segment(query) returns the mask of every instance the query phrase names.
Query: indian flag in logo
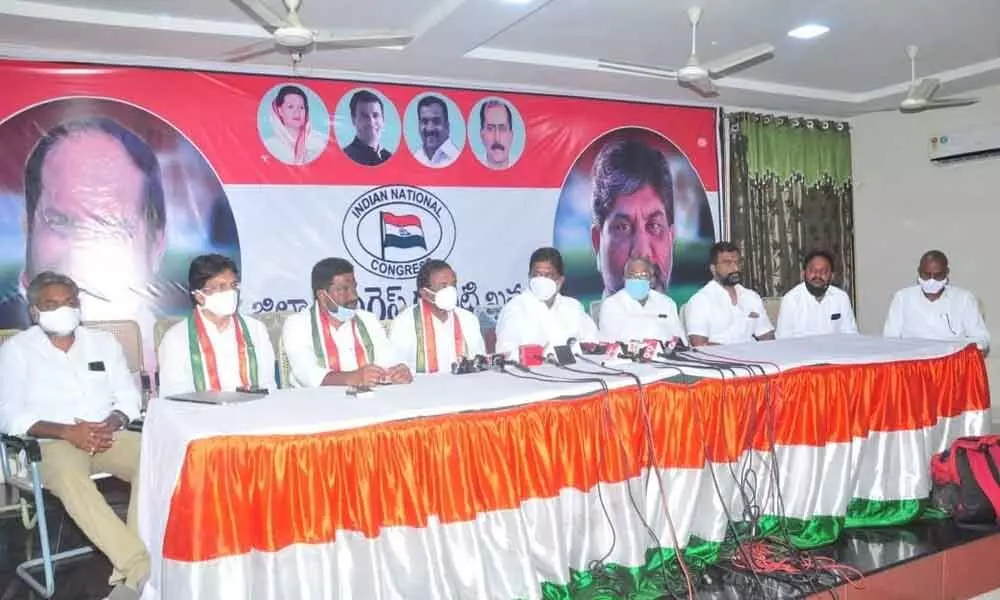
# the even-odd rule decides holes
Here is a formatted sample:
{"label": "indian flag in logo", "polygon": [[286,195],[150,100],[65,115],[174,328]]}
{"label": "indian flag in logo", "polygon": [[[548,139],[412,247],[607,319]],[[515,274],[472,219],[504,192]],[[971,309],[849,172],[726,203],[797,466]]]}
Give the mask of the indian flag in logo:
{"label": "indian flag in logo", "polygon": [[411,214],[401,215],[388,212],[381,212],[382,243],[383,251],[387,248],[411,248],[418,247],[426,250],[426,245],[423,228],[419,217]]}

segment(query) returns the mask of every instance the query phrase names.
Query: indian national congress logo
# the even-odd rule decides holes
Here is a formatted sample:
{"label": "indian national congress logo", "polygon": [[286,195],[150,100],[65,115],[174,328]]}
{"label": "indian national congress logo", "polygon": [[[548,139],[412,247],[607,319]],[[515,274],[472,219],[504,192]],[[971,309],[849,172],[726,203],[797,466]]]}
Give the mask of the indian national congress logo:
{"label": "indian national congress logo", "polygon": [[413,279],[423,263],[432,258],[446,260],[454,248],[455,238],[455,223],[453,215],[441,199],[425,189],[404,185],[391,185],[373,188],[349,204],[343,223],[342,234],[346,249],[357,264],[376,276],[392,279]]}

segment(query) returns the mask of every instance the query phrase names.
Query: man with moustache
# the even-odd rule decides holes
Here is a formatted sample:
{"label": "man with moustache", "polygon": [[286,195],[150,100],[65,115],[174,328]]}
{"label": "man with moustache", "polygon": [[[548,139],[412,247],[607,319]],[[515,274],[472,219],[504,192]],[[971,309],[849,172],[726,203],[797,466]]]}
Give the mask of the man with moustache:
{"label": "man with moustache", "polygon": [[359,301],[353,265],[342,258],[326,258],[315,264],[311,276],[315,303],[308,309],[289,316],[283,326],[281,341],[291,366],[291,384],[296,387],[347,386],[358,388],[370,388],[377,384],[404,384],[412,381],[412,374],[406,365],[398,361],[383,327],[375,315],[358,307]]}
{"label": "man with moustache", "polygon": [[765,311],[762,299],[757,293],[742,286],[740,267],[741,256],[739,248],[731,242],[717,242],[710,250],[710,271],[713,278],[690,299],[685,309],[685,323],[691,346],[697,346],[738,343],[774,339],[774,329]]}
{"label": "man with moustache", "polygon": [[660,280],[665,287],[669,286],[674,239],[674,209],[673,186],[668,162],[663,153],[638,140],[625,140],[610,143],[602,148],[595,160],[593,171],[593,208],[592,243],[604,285],[603,297],[610,296],[623,288],[626,262],[631,258],[640,257],[647,258],[660,271]]}
{"label": "man with moustache", "polygon": [[450,138],[450,125],[447,105],[442,98],[432,95],[426,95],[419,100],[417,106],[418,126],[422,144],[415,154],[415,158],[423,165],[436,168],[446,167],[454,162],[459,154],[459,150]]}
{"label": "man with moustache", "polygon": [[368,90],[361,90],[353,94],[349,103],[352,122],[355,128],[356,135],[352,142],[344,148],[345,154],[355,162],[365,166],[377,166],[390,158],[391,154],[388,150],[381,146],[380,139],[384,126],[384,106],[379,96]]}
{"label": "man with moustache", "polygon": [[510,167],[510,149],[513,138],[512,121],[512,111],[506,103],[498,99],[490,99],[483,102],[480,108],[480,136],[485,150],[485,163],[488,168],[499,170]]}
{"label": "man with moustache", "polygon": [[803,261],[803,281],[790,290],[782,299],[775,335],[778,338],[787,338],[833,334],[858,334],[850,299],[845,292],[831,283],[833,277],[834,257],[828,252],[821,250],[815,250],[808,253]]}

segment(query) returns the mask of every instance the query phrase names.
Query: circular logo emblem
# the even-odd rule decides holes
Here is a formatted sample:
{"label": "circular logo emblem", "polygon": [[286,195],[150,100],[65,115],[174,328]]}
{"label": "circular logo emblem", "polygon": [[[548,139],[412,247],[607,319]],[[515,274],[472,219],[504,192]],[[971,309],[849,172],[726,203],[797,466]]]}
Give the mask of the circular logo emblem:
{"label": "circular logo emblem", "polygon": [[345,247],[358,266],[377,276],[390,279],[410,279],[416,276],[422,264],[432,258],[446,260],[454,248],[455,238],[455,222],[451,211],[440,198],[425,189],[406,185],[388,185],[371,189],[348,205],[342,228],[342,236]]}

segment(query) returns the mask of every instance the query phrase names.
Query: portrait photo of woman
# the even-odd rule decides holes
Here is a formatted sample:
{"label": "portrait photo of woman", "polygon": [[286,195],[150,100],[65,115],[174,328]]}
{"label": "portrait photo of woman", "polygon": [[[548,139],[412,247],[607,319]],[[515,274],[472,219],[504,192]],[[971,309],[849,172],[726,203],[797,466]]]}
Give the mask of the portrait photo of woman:
{"label": "portrait photo of woman", "polygon": [[329,136],[329,117],[319,98],[302,87],[294,85],[281,85],[273,95],[273,100],[268,98],[272,93],[265,96],[259,115],[259,125],[263,142],[271,154],[283,163],[294,165],[304,165],[313,161],[326,147]]}

